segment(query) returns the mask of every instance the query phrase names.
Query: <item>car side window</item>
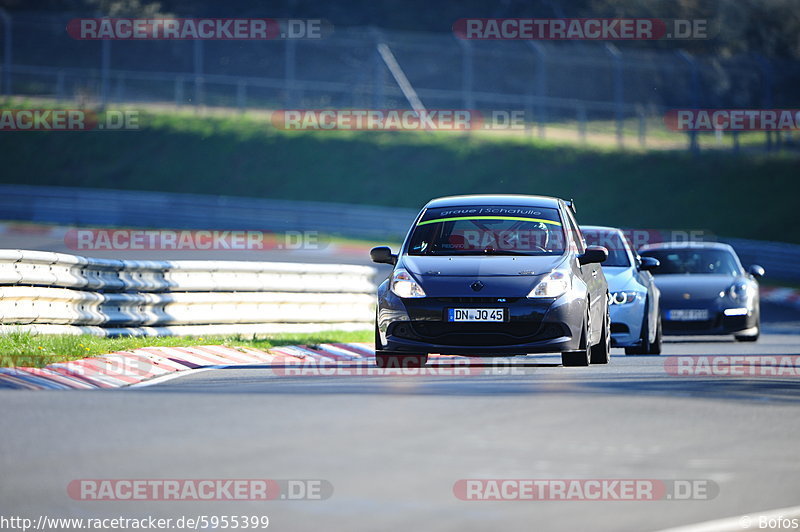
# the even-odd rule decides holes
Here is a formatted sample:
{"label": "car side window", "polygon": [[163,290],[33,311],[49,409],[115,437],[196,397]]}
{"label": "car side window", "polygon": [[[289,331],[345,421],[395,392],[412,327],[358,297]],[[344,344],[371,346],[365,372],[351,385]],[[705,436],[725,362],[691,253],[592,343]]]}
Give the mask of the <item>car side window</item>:
{"label": "car side window", "polygon": [[568,230],[570,234],[570,239],[575,245],[578,253],[584,253],[586,249],[586,244],[577,224],[570,209],[566,208],[565,210],[568,224]]}

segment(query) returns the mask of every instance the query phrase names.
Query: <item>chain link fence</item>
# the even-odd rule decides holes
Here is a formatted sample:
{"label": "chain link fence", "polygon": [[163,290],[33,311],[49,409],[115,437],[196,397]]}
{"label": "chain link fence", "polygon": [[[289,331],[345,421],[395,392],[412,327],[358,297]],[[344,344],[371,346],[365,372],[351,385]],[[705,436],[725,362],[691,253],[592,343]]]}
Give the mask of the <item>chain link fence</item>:
{"label": "chain link fence", "polygon": [[[5,95],[38,96],[90,104],[137,103],[221,107],[235,110],[297,108],[409,108],[409,99],[378,50],[380,45],[386,45],[421,102],[430,109],[469,109],[483,111],[524,111],[527,132],[541,136],[570,132],[582,141],[593,134],[607,134],[612,142],[623,144],[629,136],[641,145],[688,146],[687,135],[667,131],[662,117],[670,108],[798,108],[800,65],[753,56],[727,57],[698,57],[679,50],[649,50],[597,42],[467,41],[445,34],[397,32],[370,28],[339,28],[323,39],[239,41],[168,40],[134,41],[84,41],[72,39],[64,28],[75,15],[2,14],[2,90]],[[765,134],[767,148],[778,147],[792,135]]]}

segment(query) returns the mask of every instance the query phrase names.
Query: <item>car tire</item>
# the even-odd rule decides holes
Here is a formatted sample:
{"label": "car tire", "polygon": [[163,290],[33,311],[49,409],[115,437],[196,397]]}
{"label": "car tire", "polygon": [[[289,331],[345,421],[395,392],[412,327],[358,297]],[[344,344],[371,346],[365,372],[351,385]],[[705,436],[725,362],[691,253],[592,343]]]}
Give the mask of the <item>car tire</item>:
{"label": "car tire", "polygon": [[595,346],[591,346],[590,351],[590,360],[591,364],[607,364],[610,360],[611,341],[610,328],[610,316],[608,310],[606,310],[604,320],[602,332],[600,341]]}
{"label": "car tire", "polygon": [[755,342],[759,340],[760,334],[760,314],[756,320],[755,329],[756,327],[756,333],[751,335],[735,335],[734,337],[736,341],[741,342]]}
{"label": "car tire", "polygon": [[625,347],[625,355],[656,355],[661,353],[661,342],[662,336],[661,319],[659,314],[656,332],[656,337],[653,342],[648,341],[650,337],[649,324],[649,298],[648,300],[645,309],[640,337],[640,344],[635,346]]}
{"label": "car tire", "polygon": [[375,352],[377,352],[382,349],[383,346],[381,340],[378,326],[377,317],[377,313],[376,311],[375,331],[374,348]]}
{"label": "car tire", "polygon": [[376,351],[375,358],[377,367],[389,369],[399,369],[420,368],[425,366],[428,360],[428,353],[421,354],[417,353],[401,353],[381,351]]}
{"label": "car tire", "polygon": [[662,321],[659,313],[657,324],[656,335],[654,341],[650,344],[650,348],[647,354],[656,355],[660,355],[662,351],[663,335],[663,330]]}
{"label": "car tire", "polygon": [[741,342],[757,342],[760,336],[760,326],[757,331],[754,335],[735,335],[734,337],[736,341]]}
{"label": "car tire", "polygon": [[584,319],[580,345],[583,347],[576,351],[568,351],[562,352],[562,365],[566,367],[571,367],[588,366],[591,358],[591,348],[589,343],[588,324],[588,313],[586,318]]}

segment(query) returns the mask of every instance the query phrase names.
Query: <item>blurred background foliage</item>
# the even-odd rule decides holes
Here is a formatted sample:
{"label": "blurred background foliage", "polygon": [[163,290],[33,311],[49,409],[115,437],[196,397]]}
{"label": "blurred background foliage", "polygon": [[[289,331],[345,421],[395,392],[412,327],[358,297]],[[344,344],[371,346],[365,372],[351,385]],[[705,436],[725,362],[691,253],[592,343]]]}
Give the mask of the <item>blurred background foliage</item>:
{"label": "blurred background foliage", "polygon": [[[427,0],[344,0],[333,2],[321,2],[317,0],[276,0],[268,2],[253,2],[249,0],[162,0],[158,2],[138,0],[0,0],[0,6],[11,11],[71,11],[83,14],[101,13],[110,16],[158,17],[163,16],[269,17],[322,18],[340,26],[374,26],[387,29],[434,32],[450,32],[452,23],[459,18],[478,17],[494,18],[507,17],[642,17],[684,19],[709,19],[711,39],[682,42],[682,46],[691,52],[726,55],[753,53],[775,58],[800,59],[800,0],[575,0],[567,2],[552,0],[461,0],[457,2],[431,2]],[[627,45],[651,48],[669,48],[675,45],[669,41],[636,41]]]}

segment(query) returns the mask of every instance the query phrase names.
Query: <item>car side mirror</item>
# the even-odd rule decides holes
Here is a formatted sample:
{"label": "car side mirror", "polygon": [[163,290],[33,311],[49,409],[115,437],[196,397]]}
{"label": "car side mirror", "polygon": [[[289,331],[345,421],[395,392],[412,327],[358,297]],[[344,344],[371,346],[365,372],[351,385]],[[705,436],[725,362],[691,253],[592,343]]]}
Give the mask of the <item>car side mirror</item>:
{"label": "car side mirror", "polygon": [[660,261],[652,257],[641,257],[641,261],[638,269],[641,271],[652,271],[660,266]]}
{"label": "car side mirror", "polygon": [[608,252],[606,248],[601,246],[589,246],[584,253],[578,256],[579,263],[582,265],[598,263],[601,263],[607,260],[608,256]]}
{"label": "car side mirror", "polygon": [[371,249],[370,254],[371,260],[376,263],[395,265],[397,262],[397,255],[392,254],[391,249],[386,246],[379,246]]}
{"label": "car side mirror", "polygon": [[765,271],[763,267],[759,265],[751,265],[747,270],[749,274],[756,278],[761,278],[765,275]]}

